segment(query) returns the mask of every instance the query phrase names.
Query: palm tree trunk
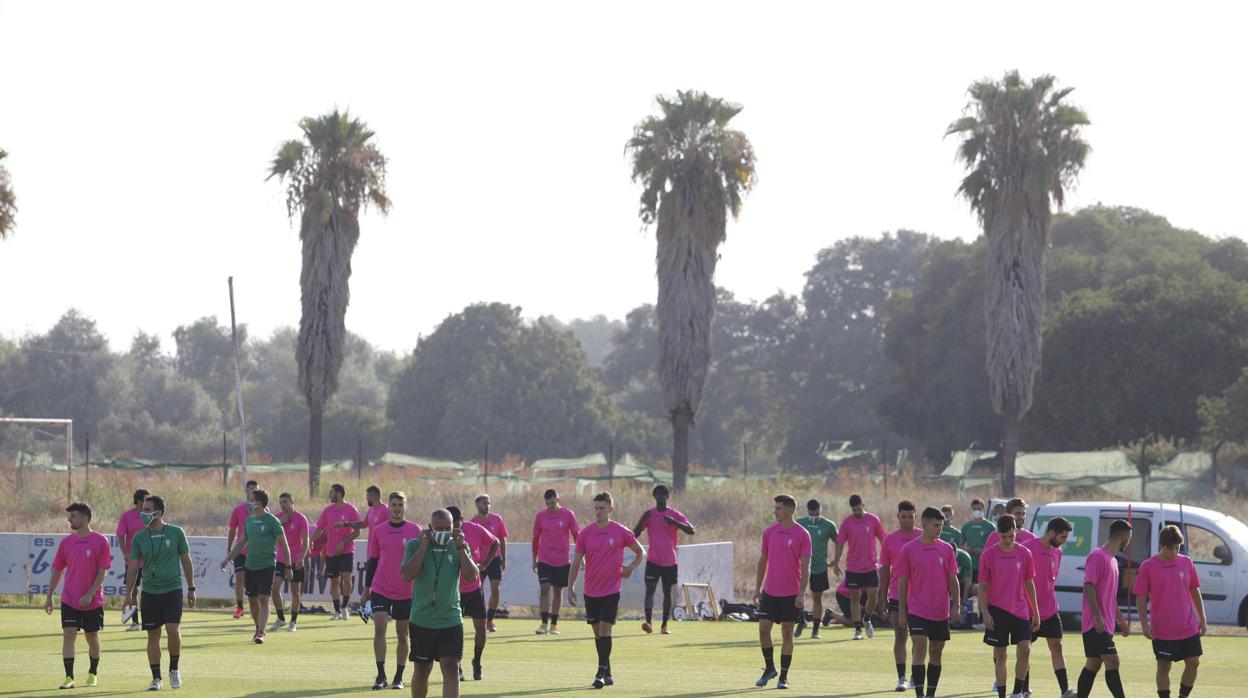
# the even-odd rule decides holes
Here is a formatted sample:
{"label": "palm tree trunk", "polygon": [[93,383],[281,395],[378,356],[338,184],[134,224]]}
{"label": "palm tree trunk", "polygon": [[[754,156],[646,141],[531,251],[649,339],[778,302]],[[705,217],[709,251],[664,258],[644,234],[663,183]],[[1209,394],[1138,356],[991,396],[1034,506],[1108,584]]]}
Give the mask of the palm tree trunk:
{"label": "palm tree trunk", "polygon": [[313,405],[310,409],[310,421],[308,455],[309,471],[309,495],[314,498],[318,495],[319,488],[322,453],[322,435],[323,407]]}
{"label": "palm tree trunk", "polygon": [[1003,496],[1012,499],[1015,495],[1016,461],[1018,452],[1020,419],[1014,410],[1007,410],[1003,417],[1002,457],[1003,465]]}
{"label": "palm tree trunk", "polygon": [[672,457],[673,479],[673,489],[677,492],[682,492],[686,489],[688,466],[688,444],[689,430],[692,423],[692,415],[687,408],[679,408],[672,413],[673,435],[673,452]]}

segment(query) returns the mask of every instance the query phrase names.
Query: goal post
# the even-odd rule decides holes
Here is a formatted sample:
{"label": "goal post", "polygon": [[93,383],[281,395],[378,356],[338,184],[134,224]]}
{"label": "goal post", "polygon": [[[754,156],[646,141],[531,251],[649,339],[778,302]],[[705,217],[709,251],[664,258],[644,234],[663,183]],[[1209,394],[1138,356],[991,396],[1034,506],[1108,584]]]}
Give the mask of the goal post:
{"label": "goal post", "polygon": [[0,424],[13,424],[35,426],[63,426],[66,431],[66,445],[67,501],[73,503],[73,482],[72,478],[73,456],[73,419],[0,417]]}

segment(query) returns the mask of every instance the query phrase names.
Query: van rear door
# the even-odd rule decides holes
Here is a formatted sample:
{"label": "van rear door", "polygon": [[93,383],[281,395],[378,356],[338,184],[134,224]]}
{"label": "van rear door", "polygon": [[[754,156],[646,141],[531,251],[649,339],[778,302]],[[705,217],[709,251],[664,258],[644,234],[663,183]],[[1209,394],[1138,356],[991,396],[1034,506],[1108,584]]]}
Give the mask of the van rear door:
{"label": "van rear door", "polygon": [[1118,604],[1127,620],[1131,621],[1134,614],[1134,598],[1131,594],[1139,566],[1156,552],[1156,532],[1152,510],[1128,510],[1116,508],[1104,508],[1100,510],[1097,540],[1097,546],[1104,545],[1108,538],[1111,523],[1119,519],[1130,522],[1132,527],[1132,537],[1127,550],[1120,552],[1116,557],[1119,564],[1119,575]]}

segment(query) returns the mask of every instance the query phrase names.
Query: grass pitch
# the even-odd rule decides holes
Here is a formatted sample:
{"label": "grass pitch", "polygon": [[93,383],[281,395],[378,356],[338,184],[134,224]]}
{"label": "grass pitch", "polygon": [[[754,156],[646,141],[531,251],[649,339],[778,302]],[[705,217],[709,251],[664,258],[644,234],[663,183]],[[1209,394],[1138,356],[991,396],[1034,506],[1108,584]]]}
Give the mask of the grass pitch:
{"label": "grass pitch", "polygon": [[[597,666],[592,633],[584,623],[566,619],[560,623],[561,636],[535,636],[532,620],[501,620],[484,653],[485,681],[464,683],[463,696],[576,696],[597,693],[618,698],[664,696],[677,698],[757,693],[775,695],[774,681],[767,690],[752,687],[762,665],[755,623],[673,623],[673,636],[643,635],[637,621],[623,621],[616,629],[612,662],[617,684],[598,693],[588,687]],[[323,616],[301,616],[299,633],[273,632],[264,646],[252,645],[250,620],[234,620],[222,611],[186,612],[183,625],[182,696],[327,696],[370,693],[375,667],[372,652],[372,627],[354,618],[346,622],[329,621]],[[145,632],[126,632],[117,624],[118,612],[108,610],[98,688],[57,691],[62,675],[58,613],[50,617],[36,609],[0,609],[0,696],[77,695],[119,695],[143,693],[151,677],[145,656]],[[872,641],[852,642],[849,630],[832,625],[819,640],[799,638],[790,678],[792,686],[783,696],[912,696],[912,691],[896,695],[891,631],[881,631]],[[946,647],[939,696],[992,696],[991,653],[977,633],[957,633]],[[1208,637],[1194,697],[1207,698],[1248,695],[1248,637]],[[1148,640],[1135,636],[1118,639],[1124,685],[1128,696],[1155,696],[1155,665]],[[1058,695],[1046,648],[1036,648],[1032,688],[1037,698]],[[1072,686],[1083,663],[1079,637],[1067,635],[1066,654]],[[77,674],[81,686],[87,667],[85,641],[79,638]],[[1109,696],[1101,677],[1092,695]],[[1178,669],[1172,674],[1173,696],[1178,694]],[[386,669],[394,671],[392,643]],[[429,695],[440,696],[440,683],[433,684]],[[470,623],[465,648],[471,658]],[[408,691],[386,691],[382,695],[409,695]]]}

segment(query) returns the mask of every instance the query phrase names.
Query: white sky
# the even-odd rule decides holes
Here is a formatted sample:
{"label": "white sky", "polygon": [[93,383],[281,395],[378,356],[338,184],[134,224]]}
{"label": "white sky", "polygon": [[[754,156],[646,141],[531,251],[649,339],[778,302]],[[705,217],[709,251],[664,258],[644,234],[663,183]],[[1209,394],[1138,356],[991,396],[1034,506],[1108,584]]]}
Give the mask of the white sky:
{"label": "white sky", "polygon": [[196,3],[30,2],[0,2],[0,136],[20,205],[16,235],[0,245],[0,335],[43,332],[71,305],[96,319],[116,349],[124,349],[137,328],[161,334],[169,350],[173,327],[213,313],[228,321],[226,276],[235,275],[241,318],[257,337],[299,320],[299,247],[279,183],[263,180],[277,144],[298,135],[296,120],[341,105],[369,122],[390,162],[388,188],[395,205],[389,218],[367,215],[355,259],[347,327],[385,348],[406,352],[447,315],[479,300],[522,305],[526,316],[618,316],[655,297],[653,233],[641,231],[623,146],[635,123],[654,110],[654,95],[693,87],[746,105],[733,124],[747,133],[758,153],[759,184],[728,233],[717,281],[743,298],[760,299],[779,289],[798,292],[816,251],[843,237],[908,227],[947,238],[976,236],[975,221],[954,194],[961,173],[942,129],[960,114],[970,82],[1010,70],[1056,74],[1094,121],[1085,136],[1095,148],[1072,202],[1142,206],[1211,236],[1243,235],[1244,162],[1248,160],[1242,11],[1237,4],[1063,3],[825,3],[631,2],[611,3]]}

